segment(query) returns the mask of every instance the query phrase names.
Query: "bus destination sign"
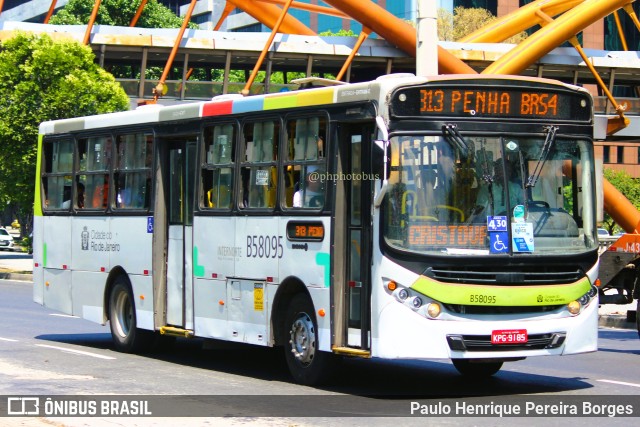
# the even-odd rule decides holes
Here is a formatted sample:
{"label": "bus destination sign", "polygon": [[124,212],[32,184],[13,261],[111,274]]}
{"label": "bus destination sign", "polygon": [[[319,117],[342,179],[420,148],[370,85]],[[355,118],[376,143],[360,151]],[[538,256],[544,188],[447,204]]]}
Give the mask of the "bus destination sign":
{"label": "bus destination sign", "polygon": [[288,240],[295,241],[322,241],[324,238],[324,226],[322,222],[318,221],[289,221],[286,228]]}
{"label": "bus destination sign", "polygon": [[422,87],[403,88],[395,93],[392,103],[392,114],[398,117],[439,116],[475,117],[482,118],[507,118],[573,120],[583,121],[587,122],[591,120],[591,106],[586,95],[569,93],[561,91],[544,90],[522,87],[512,88],[508,87],[504,88],[494,86],[464,87],[436,87]]}

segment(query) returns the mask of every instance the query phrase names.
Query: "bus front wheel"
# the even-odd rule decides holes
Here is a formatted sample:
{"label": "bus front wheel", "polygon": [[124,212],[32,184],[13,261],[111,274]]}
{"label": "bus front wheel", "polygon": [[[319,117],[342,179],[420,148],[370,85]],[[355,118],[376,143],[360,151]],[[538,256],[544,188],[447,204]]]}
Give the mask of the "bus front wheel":
{"label": "bus front wheel", "polygon": [[458,359],[451,359],[454,366],[462,375],[470,377],[479,378],[489,377],[497,373],[501,368],[504,362],[483,362],[480,360]]}
{"label": "bus front wheel", "polygon": [[318,347],[318,332],[317,323],[315,319],[313,305],[307,296],[303,294],[298,294],[291,301],[288,307],[285,320],[284,343],[285,358],[290,372],[296,382],[305,385],[313,385],[326,381],[330,376],[334,363],[334,357],[331,353],[320,351]]}
{"label": "bus front wheel", "polygon": [[128,279],[124,276],[120,276],[116,280],[111,290],[109,301],[109,314],[111,334],[116,348],[119,351],[127,353],[138,353],[147,350],[152,342],[154,334],[150,331],[138,329],[137,325],[133,295]]}

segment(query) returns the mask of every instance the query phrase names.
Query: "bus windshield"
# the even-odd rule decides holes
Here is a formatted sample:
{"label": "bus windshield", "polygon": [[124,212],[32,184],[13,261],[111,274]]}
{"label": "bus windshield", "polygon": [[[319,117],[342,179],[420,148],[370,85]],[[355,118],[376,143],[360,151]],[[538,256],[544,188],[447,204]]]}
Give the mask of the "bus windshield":
{"label": "bus windshield", "polygon": [[440,135],[392,136],[391,141],[391,166],[389,180],[390,187],[385,200],[384,231],[385,242],[395,249],[432,254],[502,255],[525,256],[532,254],[575,254],[596,248],[595,220],[591,214],[595,191],[592,184],[593,155],[588,142],[556,137],[556,128],[546,127],[541,135],[487,136],[461,135],[453,125],[446,125]]}

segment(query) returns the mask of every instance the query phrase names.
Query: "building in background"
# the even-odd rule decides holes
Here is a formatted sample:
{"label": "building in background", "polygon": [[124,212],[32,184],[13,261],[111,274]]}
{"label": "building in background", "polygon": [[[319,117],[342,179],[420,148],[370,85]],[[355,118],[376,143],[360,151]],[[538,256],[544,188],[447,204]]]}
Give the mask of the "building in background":
{"label": "building in background", "polygon": [[[51,4],[51,0],[5,0],[0,21],[43,22]],[[358,33],[362,30],[362,25],[353,20],[318,14],[291,8],[290,14],[316,32],[348,30]],[[585,48],[622,50],[622,45],[615,29],[613,18],[609,17],[591,26],[580,34]],[[474,7],[487,9],[496,16],[503,16],[528,3],[533,0],[437,0],[440,7],[450,11],[459,6],[469,8]],[[218,21],[226,3],[226,0],[198,0],[191,20],[200,25],[201,29],[211,30]],[[240,9],[235,9],[223,23],[221,30],[244,32],[269,31],[268,28]],[[401,19],[412,21],[416,18],[418,0],[372,0],[376,3]],[[637,50],[640,43],[640,36],[631,20],[622,12],[620,16],[630,49]],[[178,15],[184,15],[189,7],[190,0],[158,0]],[[299,0],[300,2],[328,6],[320,0]],[[64,7],[69,0],[57,0],[56,9]],[[634,5],[640,11],[640,6]]]}

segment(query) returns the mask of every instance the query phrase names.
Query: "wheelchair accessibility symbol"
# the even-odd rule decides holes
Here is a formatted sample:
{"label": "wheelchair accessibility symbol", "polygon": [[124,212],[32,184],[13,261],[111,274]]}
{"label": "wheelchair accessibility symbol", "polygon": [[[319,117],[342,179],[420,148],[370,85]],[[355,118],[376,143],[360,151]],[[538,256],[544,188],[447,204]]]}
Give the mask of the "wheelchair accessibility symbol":
{"label": "wheelchair accessibility symbol", "polygon": [[506,253],[509,251],[508,238],[508,232],[495,232],[490,234],[490,253]]}

